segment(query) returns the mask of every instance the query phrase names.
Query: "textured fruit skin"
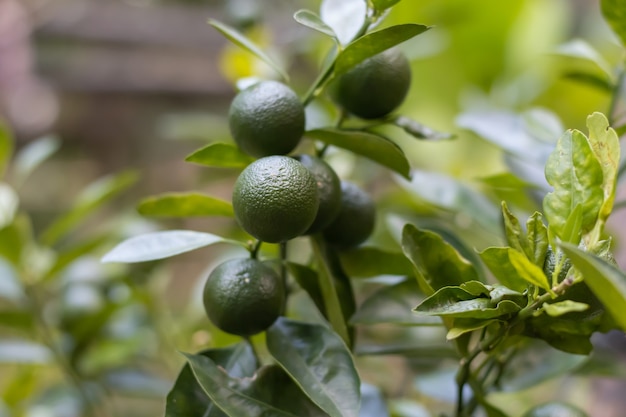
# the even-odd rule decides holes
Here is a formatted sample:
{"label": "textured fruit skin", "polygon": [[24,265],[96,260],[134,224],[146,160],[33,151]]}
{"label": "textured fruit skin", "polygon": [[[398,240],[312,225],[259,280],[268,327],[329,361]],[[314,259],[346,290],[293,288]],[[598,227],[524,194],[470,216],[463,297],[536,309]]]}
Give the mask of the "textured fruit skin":
{"label": "textured fruit skin", "polygon": [[327,241],[335,246],[344,248],[357,246],[362,243],[372,234],[375,224],[376,211],[374,203],[370,196],[363,190],[354,184],[346,181],[341,181],[341,188],[342,192],[341,205],[339,213],[331,223],[324,229],[323,234]]}
{"label": "textured fruit skin", "polygon": [[331,95],[336,102],[352,114],[365,119],[373,119],[382,117],[390,113],[398,107],[405,99],[411,83],[411,69],[408,60],[402,53],[395,49],[389,49],[362,62],[346,73],[340,76],[330,87]]}
{"label": "textured fruit skin", "polygon": [[299,161],[311,172],[316,181],[319,199],[319,208],[317,214],[313,223],[305,233],[310,234],[319,232],[332,222],[339,212],[341,204],[341,181],[333,169],[323,159],[310,155],[304,154],[294,157]]}
{"label": "textured fruit skin", "polygon": [[303,106],[298,97],[292,89],[282,83],[274,81],[262,81],[243,90],[232,101],[229,112],[229,125],[232,136],[239,147],[245,152],[255,157],[262,157],[272,155],[283,155],[292,151],[298,144],[304,132],[305,126],[305,115]]}
{"label": "textured fruit skin", "polygon": [[588,417],[587,414],[578,408],[566,403],[560,402],[550,402],[535,407],[524,414],[523,417]]}
{"label": "textured fruit skin", "polygon": [[282,312],[285,299],[285,290],[283,282],[275,271],[256,259],[241,258],[227,261],[217,266],[210,274],[205,284],[203,292],[203,301],[206,313],[213,324],[225,332],[241,336],[249,336],[263,331],[273,324]]}
{"label": "textured fruit skin", "polygon": [[316,217],[319,205],[319,200],[316,182],[312,174],[299,162],[293,158],[285,156],[271,156],[257,160],[244,169],[236,181],[234,186],[232,199],[235,216],[240,226],[250,234],[260,240],[270,243],[276,243],[283,242],[301,235],[307,231]]}

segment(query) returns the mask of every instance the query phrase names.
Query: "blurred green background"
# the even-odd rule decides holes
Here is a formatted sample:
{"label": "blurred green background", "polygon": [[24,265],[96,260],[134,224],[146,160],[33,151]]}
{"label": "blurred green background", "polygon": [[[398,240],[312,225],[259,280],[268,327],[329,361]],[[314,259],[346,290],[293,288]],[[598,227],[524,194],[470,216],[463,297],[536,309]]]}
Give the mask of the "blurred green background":
{"label": "blurred green background", "polygon": [[[274,78],[273,72],[227,42],[205,22],[211,17],[242,29],[289,69],[295,90],[303,94],[314,79],[330,41],[296,23],[291,16],[299,8],[319,9],[319,1],[256,0],[1,0],[0,5],[0,114],[9,122],[20,150],[41,136],[53,134],[61,140],[61,150],[38,169],[20,189],[20,208],[29,214],[35,232],[40,231],[56,217],[68,211],[79,192],[97,178],[130,169],[138,174],[137,184],[70,234],[65,244],[109,231],[105,244],[71,265],[51,290],[51,316],[74,302],[82,319],[88,316],[94,297],[120,295],[127,303],[106,317],[105,324],[87,339],[92,349],[77,364],[87,373],[105,369],[109,384],[105,390],[112,406],[101,415],[153,416],[162,414],[164,396],[183,359],[175,352],[194,350],[235,340],[210,329],[199,304],[199,286],[211,265],[231,253],[220,247],[204,249],[160,263],[124,267],[98,264],[98,257],[117,241],[142,231],[169,228],[191,229],[227,235],[242,234],[230,218],[151,221],[140,217],[133,208],[141,198],[161,192],[200,190],[229,200],[236,173],[229,170],[209,169],[183,162],[187,154],[211,141],[230,141],[226,116],[237,78],[254,75]],[[500,148],[459,126],[458,116],[469,111],[505,111],[514,114],[538,107],[551,110],[566,128],[585,129],[585,117],[594,111],[609,112],[612,96],[596,85],[564,76],[574,70],[601,78],[605,73],[587,57],[565,52],[560,46],[579,38],[593,47],[607,67],[615,68],[624,54],[600,15],[596,0],[419,0],[403,0],[392,10],[384,25],[412,22],[434,26],[430,31],[401,46],[412,61],[413,81],[409,97],[398,111],[434,129],[455,134],[455,140],[439,142],[419,141],[396,129],[388,132],[403,148],[416,169],[447,175],[482,191],[480,179],[509,170]],[[0,416],[78,416],[59,369],[35,355],[11,362],[12,350],[0,351]],[[389,173],[365,161],[331,153],[331,160],[342,175],[360,178],[388,211],[411,217],[418,213],[438,219],[431,206],[408,201]],[[593,416],[619,416],[610,381],[598,380],[585,385],[551,388],[569,399],[584,390],[576,403],[594,410]],[[445,218],[470,248],[481,249],[498,237],[497,231],[455,212]],[[390,397],[403,390],[396,383],[405,366],[401,359],[364,359],[373,371],[391,365],[392,372],[379,379]],[[0,337],[22,337],[28,330],[0,322]],[[82,292],[67,284],[73,280],[98,282]],[[311,124],[328,116],[321,110],[309,114]],[[625,254],[618,235],[617,260],[624,266]],[[617,234],[624,218],[618,211],[612,224]],[[374,240],[383,244],[391,239],[380,229]],[[60,323],[69,334],[76,331],[71,325]],[[496,128],[496,136],[508,133]]]}

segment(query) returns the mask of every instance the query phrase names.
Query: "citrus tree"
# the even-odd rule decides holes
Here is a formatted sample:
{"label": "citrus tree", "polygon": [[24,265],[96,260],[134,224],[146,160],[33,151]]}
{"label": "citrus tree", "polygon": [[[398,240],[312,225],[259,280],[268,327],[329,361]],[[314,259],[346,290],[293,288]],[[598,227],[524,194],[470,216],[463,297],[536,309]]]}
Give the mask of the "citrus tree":
{"label": "citrus tree", "polygon": [[[396,112],[410,91],[411,67],[398,45],[435,28],[413,22],[383,27],[384,19],[398,0],[342,1],[325,0],[318,13],[303,9],[294,14],[295,21],[331,39],[333,44],[310,87],[298,97],[283,68],[242,32],[212,19],[210,25],[235,44],[272,67],[278,80],[241,79],[228,116],[233,143],[211,143],[186,157],[192,163],[237,170],[231,202],[198,192],[156,195],[140,203],[142,214],[158,216],[232,216],[247,235],[244,239],[191,230],[168,230],[135,236],[119,244],[104,256],[103,261],[129,263],[158,260],[214,244],[235,245],[241,253],[215,267],[206,280],[202,297],[208,318],[217,329],[242,337],[239,343],[184,354],[187,361],[167,397],[166,416],[346,416],[427,415],[417,402],[408,411],[397,403],[389,407],[381,391],[361,378],[369,369],[358,358],[370,355],[403,355],[423,359],[413,366],[423,374],[445,361],[454,360],[454,371],[437,369],[437,374],[454,380],[453,405],[443,410],[448,415],[519,416],[495,395],[505,387],[522,387],[581,365],[581,357],[591,354],[593,333],[626,329],[626,277],[612,256],[612,239],[605,226],[614,208],[617,184],[621,175],[619,133],[623,132],[614,107],[588,116],[585,131],[563,129],[553,113],[529,109],[523,115],[469,111],[459,116],[458,125],[504,148],[510,172],[483,180],[495,190],[509,190],[505,198],[490,199],[459,182],[412,167],[403,148],[384,132],[398,127],[419,140],[449,140],[453,138]],[[379,203],[366,191],[365,178],[341,178],[328,158],[339,151],[368,159],[390,171],[396,188],[448,211],[476,218],[481,227],[499,231],[499,236],[483,248],[470,248],[449,228],[406,219],[407,214],[389,207],[382,216]],[[618,102],[623,76],[622,65],[605,78],[589,73],[577,73],[578,80],[600,86]],[[626,42],[622,0],[601,1],[603,14],[622,42]],[[521,410],[529,416],[586,415],[572,405],[555,402]],[[378,278],[377,290],[368,292],[354,277]],[[314,308],[314,314],[303,314],[294,301],[303,295]],[[411,327],[411,336],[388,330],[376,335],[377,326]],[[528,359],[536,356],[547,358],[536,370],[527,370]],[[325,114],[322,124],[308,121],[314,110]],[[383,230],[384,238],[371,239],[374,230]]]}

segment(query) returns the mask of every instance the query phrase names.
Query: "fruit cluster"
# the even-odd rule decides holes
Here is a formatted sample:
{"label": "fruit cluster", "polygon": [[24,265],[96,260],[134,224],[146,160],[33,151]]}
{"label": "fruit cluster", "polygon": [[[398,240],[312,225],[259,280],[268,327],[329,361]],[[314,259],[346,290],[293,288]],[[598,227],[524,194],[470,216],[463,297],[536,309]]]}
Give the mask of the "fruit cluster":
{"label": "fruit cluster", "polygon": [[[236,220],[241,227],[260,242],[283,243],[299,236],[320,233],[328,244],[339,249],[357,246],[365,241],[373,232],[376,216],[374,202],[366,192],[353,183],[341,180],[329,164],[318,155],[301,154],[286,156],[296,149],[305,133],[305,109],[297,94],[285,84],[275,81],[260,81],[238,93],[232,102],[229,113],[229,127],[234,140],[242,151],[257,158],[241,172],[234,185],[232,200]],[[248,336],[266,330],[284,310],[285,290],[284,280],[271,268],[256,259],[241,258],[227,261],[211,272],[204,289],[204,304],[208,316],[217,327],[227,332],[243,336]],[[392,49],[365,60],[350,71],[336,78],[328,87],[331,98],[348,113],[364,119],[381,118],[396,109],[405,98],[410,84],[410,67],[404,54]]]}

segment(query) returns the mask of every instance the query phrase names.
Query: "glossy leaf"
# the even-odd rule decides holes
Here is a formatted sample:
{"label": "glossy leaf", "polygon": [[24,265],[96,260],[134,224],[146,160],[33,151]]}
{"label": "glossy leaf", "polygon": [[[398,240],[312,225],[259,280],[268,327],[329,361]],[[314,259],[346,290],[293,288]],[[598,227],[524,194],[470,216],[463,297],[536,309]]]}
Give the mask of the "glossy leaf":
{"label": "glossy leaf", "polygon": [[367,10],[366,2],[362,0],[323,0],[320,7],[320,15],[322,19],[328,26],[332,28],[340,42],[345,45],[352,41],[362,28],[365,22]]}
{"label": "glossy leaf", "polygon": [[446,336],[446,340],[452,340],[457,338],[467,333],[478,330],[482,329],[494,323],[496,323],[500,320],[494,319],[490,319],[460,318],[454,320],[453,325],[449,330]]}
{"label": "glossy leaf", "polygon": [[231,144],[215,142],[195,151],[186,157],[186,161],[195,163],[211,167],[230,168],[244,168],[249,164],[254,161],[254,159],[241,151],[237,146]]}
{"label": "glossy leaf", "polygon": [[527,287],[527,283],[520,275],[510,260],[508,253],[514,249],[506,247],[489,247],[480,253],[480,257],[498,281],[507,287],[520,292],[524,291]]}
{"label": "glossy leaf", "polygon": [[102,262],[114,262],[129,263],[149,261],[166,258],[217,243],[230,243],[245,246],[245,244],[237,241],[229,240],[213,234],[184,230],[167,230],[169,231],[154,232],[133,237],[124,241],[119,244],[102,257]]}
{"label": "glossy leaf", "polygon": [[46,160],[60,148],[61,144],[60,140],[53,136],[46,136],[30,143],[20,150],[15,157],[14,168],[15,181],[19,184],[23,183],[28,177],[40,164]]}
{"label": "glossy leaf", "polygon": [[312,401],[332,417],[357,417],[360,407],[360,380],[356,370],[349,350],[339,336],[325,326],[294,321],[281,317],[266,331],[266,341],[269,352],[278,363],[294,380]]}
{"label": "glossy leaf", "polygon": [[626,1],[622,0],[601,0],[601,6],[602,14],[613,30],[621,40],[622,44],[626,47]]}
{"label": "glossy leaf", "polygon": [[[167,397],[165,417],[186,417],[198,414],[208,417],[221,417],[226,416],[210,399],[198,383],[189,364],[185,364],[178,376],[175,383]],[[211,349],[200,352],[197,354],[210,358],[215,364],[223,369],[231,376],[235,378],[252,377],[257,367],[256,360],[249,345],[245,343],[240,343],[229,347],[217,349]]]}
{"label": "glossy leaf", "polygon": [[289,80],[287,73],[259,47],[253,42],[235,29],[225,24],[209,18],[208,23],[234,44],[251,53],[274,69],[287,83]]}
{"label": "glossy leaf", "polygon": [[19,204],[19,197],[15,191],[12,187],[5,183],[0,182],[0,229],[5,227],[12,223],[17,212]]}
{"label": "glossy leaf", "polygon": [[432,315],[443,317],[479,319],[491,319],[514,313],[520,310],[520,306],[514,302],[509,300],[503,300],[495,305],[490,298],[479,298],[458,287],[446,287],[439,290],[416,307],[414,311],[421,314]]}
{"label": "glossy leaf", "polygon": [[383,11],[392,7],[401,1],[402,0],[372,0],[372,3],[377,11]]}
{"label": "glossy leaf", "polygon": [[564,300],[564,301],[553,303],[547,303],[543,304],[542,308],[548,315],[552,317],[556,317],[572,312],[578,312],[587,310],[590,306],[587,304],[578,302],[570,300]]}
{"label": "glossy leaf", "polygon": [[166,193],[155,196],[148,197],[140,202],[137,208],[138,212],[144,216],[165,217],[190,217],[213,216],[223,216],[232,217],[234,214],[231,203],[208,195],[194,192],[188,193]]}
{"label": "glossy leaf", "polygon": [[547,278],[540,267],[531,262],[525,255],[515,250],[511,249],[508,252],[508,256],[509,260],[519,276],[527,282],[533,285],[537,286],[546,290],[550,290],[550,285]]}
{"label": "glossy leaf", "polygon": [[322,20],[320,16],[309,10],[303,9],[297,11],[294,15],[294,19],[299,23],[326,35],[334,39],[338,38],[333,29],[329,26]]}
{"label": "glossy leaf", "polygon": [[571,261],[578,271],[582,273],[584,281],[609,312],[622,330],[626,330],[626,315],[623,314],[626,309],[626,275],[621,270],[602,259],[589,253],[585,252],[574,245],[562,243],[560,247]]}
{"label": "glossy leaf", "polygon": [[51,245],[78,226],[78,224],[108,201],[116,197],[135,183],[137,179],[137,174],[133,172],[127,171],[112,176],[108,176],[97,180],[86,187],[77,198],[73,207],[49,226],[42,234],[41,238],[44,243]]}
{"label": "glossy leaf", "polygon": [[354,131],[334,129],[318,129],[306,132],[306,136],[313,139],[319,140],[327,144],[343,148],[370,159],[398,173],[406,178],[410,178],[410,164],[404,153],[398,145],[386,138],[376,134],[360,131]]}
{"label": "glossy leaf", "polygon": [[411,262],[407,259],[405,255],[399,252],[393,252],[373,247],[360,247],[340,252],[341,263],[346,274],[351,277],[373,277],[381,275],[413,275],[413,268]]}
{"label": "glossy leaf", "polygon": [[337,57],[334,70],[336,76],[343,74],[368,58],[378,54],[420,34],[430,29],[428,26],[417,24],[402,24],[393,26],[366,34],[348,45]]}
{"label": "glossy leaf", "polygon": [[408,224],[403,228],[402,247],[405,254],[414,265],[420,289],[428,296],[441,288],[451,286],[457,286],[467,281],[478,280],[478,275],[474,266],[461,256],[450,244],[446,242],[438,235],[432,232],[418,229],[412,225]]}
{"label": "glossy leaf", "polygon": [[549,244],[548,237],[548,230],[542,220],[542,214],[536,211],[527,221],[526,226],[528,243],[531,255],[530,260],[536,265],[542,267],[546,256]]}
{"label": "glossy leaf", "polygon": [[413,278],[410,278],[397,284],[386,286],[378,290],[364,301],[350,321],[352,324],[367,325],[389,323],[404,325],[429,326],[435,326],[442,325],[441,320],[435,317],[427,317],[414,314],[411,310],[417,305],[423,301],[424,297],[420,295],[419,287]]}
{"label": "glossy leaf", "polygon": [[600,164],[603,175],[602,187],[604,199],[598,215],[599,223],[599,229],[594,240],[598,240],[602,231],[602,226],[611,213],[614,204],[620,158],[620,146],[619,139],[616,132],[610,127],[607,118],[602,114],[597,112],[590,115],[587,119],[587,125],[589,132],[589,140],[591,148]]}
{"label": "glossy leaf", "polygon": [[465,214],[469,219],[477,222],[486,229],[494,233],[501,233],[500,224],[501,217],[499,208],[483,195],[456,179],[439,173],[417,170],[413,170],[411,174],[412,178],[410,182],[398,180],[399,185],[418,198],[438,207]]}
{"label": "glossy leaf", "polygon": [[297,415],[281,410],[268,403],[263,399],[258,399],[244,391],[255,381],[251,379],[238,379],[230,376],[210,358],[200,355],[185,354],[196,380],[214,404],[227,416],[272,417],[298,417]]}
{"label": "glossy leaf", "polygon": [[583,216],[582,227],[583,232],[589,231],[594,225],[603,202],[603,193],[602,189],[603,179],[602,169],[584,134],[575,130],[569,130],[560,138],[556,148],[550,156],[546,165],[545,172],[547,181],[554,187],[554,191],[545,196],[543,204],[544,213],[551,229],[555,231],[557,236],[562,237],[567,220],[578,204],[581,204]]}
{"label": "glossy leaf", "polygon": [[429,141],[448,140],[454,138],[453,134],[436,131],[416,121],[405,116],[399,116],[393,119],[393,124],[398,127],[402,128],[405,132],[414,137],[420,139],[431,140]]}
{"label": "glossy leaf", "polygon": [[319,278],[316,271],[306,266],[292,262],[288,262],[287,267],[290,273],[294,278],[300,287],[306,291],[309,296],[313,301],[321,314],[328,318],[327,315],[323,294],[319,284]]}
{"label": "glossy leaf", "polygon": [[13,152],[14,140],[11,132],[8,126],[3,119],[0,119],[0,177],[1,179],[5,171]]}

